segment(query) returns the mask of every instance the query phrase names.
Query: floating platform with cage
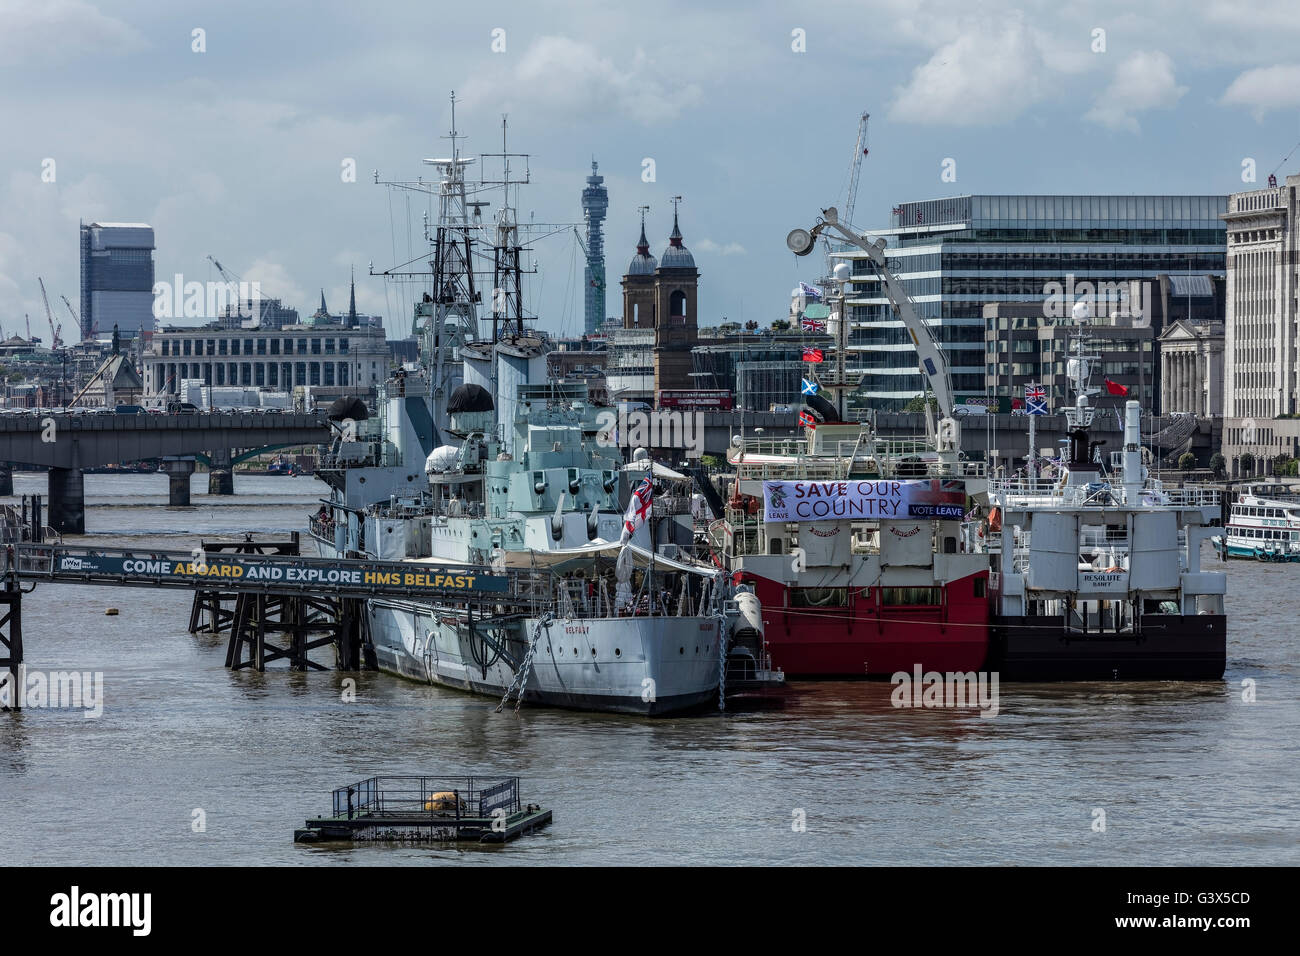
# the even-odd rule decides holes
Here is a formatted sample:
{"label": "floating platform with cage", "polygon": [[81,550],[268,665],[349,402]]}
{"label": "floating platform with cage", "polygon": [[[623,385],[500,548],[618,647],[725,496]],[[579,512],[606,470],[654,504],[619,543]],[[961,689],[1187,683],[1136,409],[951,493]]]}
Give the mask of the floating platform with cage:
{"label": "floating platform with cage", "polygon": [[294,840],[299,843],[342,841],[369,842],[454,842],[505,843],[551,824],[552,812],[535,804],[523,804],[519,796],[519,777],[457,778],[414,776],[375,776],[332,791],[332,816],[308,819],[304,828],[295,831]]}

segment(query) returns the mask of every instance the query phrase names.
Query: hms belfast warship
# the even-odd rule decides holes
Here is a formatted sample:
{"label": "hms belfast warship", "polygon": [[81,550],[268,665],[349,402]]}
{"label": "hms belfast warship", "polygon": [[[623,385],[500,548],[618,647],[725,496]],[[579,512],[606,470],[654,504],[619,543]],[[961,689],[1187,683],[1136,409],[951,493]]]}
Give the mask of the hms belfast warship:
{"label": "hms belfast warship", "polygon": [[[491,227],[482,221],[481,182],[471,191],[455,125],[453,96],[451,157],[425,161],[438,168],[438,222],[429,230],[428,289],[415,306],[414,330],[421,342],[420,361],[399,370],[381,388],[375,419],[359,400],[341,402],[330,412],[338,431],[317,474],[332,490],[308,527],[322,555],[407,561],[420,570],[474,567],[509,576],[515,592],[487,611],[448,599],[374,599],[367,603],[368,646],[376,667],[403,677],[516,700],[575,708],[658,715],[720,702],[730,656],[761,655],[763,625],[757,599],[747,588],[736,588],[719,568],[678,555],[657,554],[651,541],[653,466],[645,459],[625,467],[618,448],[598,442],[597,415],[581,387],[564,389],[546,381],[547,338],[527,328],[522,303],[523,248],[510,196],[528,176],[513,180],[510,163],[525,156],[501,151],[504,201]],[[480,255],[491,264],[492,310],[484,317],[476,267]],[[618,504],[641,472],[633,509],[626,516]],[[433,190],[433,183],[392,184],[395,188]],[[491,322],[491,336],[478,337],[479,324]]]}

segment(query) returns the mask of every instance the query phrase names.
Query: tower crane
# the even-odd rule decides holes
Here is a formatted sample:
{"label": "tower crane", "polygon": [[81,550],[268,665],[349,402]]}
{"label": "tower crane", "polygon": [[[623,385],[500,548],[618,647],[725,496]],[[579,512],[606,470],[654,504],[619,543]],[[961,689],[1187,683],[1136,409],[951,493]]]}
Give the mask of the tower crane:
{"label": "tower crane", "polygon": [[[850,165],[847,195],[842,218],[847,222],[851,222],[855,206],[863,157],[868,153],[867,135],[869,114],[863,111],[860,115],[857,137]],[[824,251],[826,255],[828,275],[832,273],[831,243],[828,237],[823,236]]]}
{"label": "tower crane", "polygon": [[60,297],[64,302],[73,318],[77,328],[80,328],[80,320],[78,315],[71,303],[66,296],[60,294]]}
{"label": "tower crane", "polygon": [[848,190],[843,215],[844,222],[852,222],[859,181],[862,158],[868,154],[867,135],[869,114],[864,111],[860,117],[857,140],[851,165]]}
{"label": "tower crane", "polygon": [[38,276],[38,283],[40,284],[43,300],[52,337],[51,348],[56,351],[61,345],[61,341],[60,334],[62,325],[56,324],[54,316],[48,300],[48,296],[43,282],[43,278]]}

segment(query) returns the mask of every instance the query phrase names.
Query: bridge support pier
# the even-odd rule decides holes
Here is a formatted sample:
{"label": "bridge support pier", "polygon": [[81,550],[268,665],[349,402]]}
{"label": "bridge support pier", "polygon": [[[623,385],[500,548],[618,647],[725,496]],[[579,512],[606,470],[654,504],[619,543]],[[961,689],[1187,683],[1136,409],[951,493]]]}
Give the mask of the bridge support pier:
{"label": "bridge support pier", "polygon": [[0,463],[0,496],[10,496],[14,495],[13,474],[12,466],[8,463]]}
{"label": "bridge support pier", "polygon": [[232,456],[229,450],[210,453],[209,484],[208,494],[213,495],[234,495],[233,476],[233,469],[231,463]]}
{"label": "bridge support pier", "polygon": [[48,475],[48,519],[52,528],[62,534],[85,534],[84,478],[80,468],[64,468],[50,467]]}
{"label": "bridge support pier", "polygon": [[161,469],[169,476],[169,506],[178,507],[185,507],[191,505],[190,490],[190,482],[191,476],[195,470],[195,460],[191,458],[177,458],[167,457],[162,460]]}
{"label": "bridge support pier", "polygon": [[209,485],[208,494],[213,495],[234,495],[233,474],[230,470],[223,469],[219,470],[214,469],[209,472]]}

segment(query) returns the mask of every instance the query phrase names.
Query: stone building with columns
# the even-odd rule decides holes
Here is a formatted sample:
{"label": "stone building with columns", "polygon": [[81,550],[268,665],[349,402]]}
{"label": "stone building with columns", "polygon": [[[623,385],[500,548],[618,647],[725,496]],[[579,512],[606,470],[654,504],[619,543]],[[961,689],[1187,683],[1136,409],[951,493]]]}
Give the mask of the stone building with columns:
{"label": "stone building with columns", "polygon": [[1224,378],[1224,326],[1221,322],[1199,323],[1178,321],[1166,327],[1160,336],[1161,390],[1161,412],[1165,414],[1188,413],[1201,417],[1219,417],[1223,416]]}
{"label": "stone building with columns", "polygon": [[[1296,266],[1300,258],[1300,233],[1295,224],[1300,211],[1300,175],[1289,175],[1280,186],[1272,176],[1266,188],[1230,194],[1224,218],[1227,228],[1227,290],[1225,307],[1224,436],[1223,451],[1231,476],[1267,474],[1277,457],[1294,457],[1300,449],[1300,421],[1286,417],[1300,413],[1300,284]],[[1247,453],[1256,464],[1250,470],[1242,465]]]}

